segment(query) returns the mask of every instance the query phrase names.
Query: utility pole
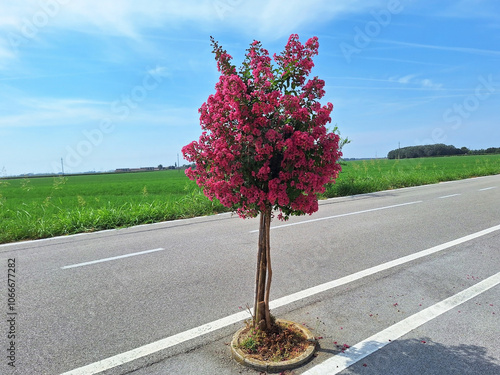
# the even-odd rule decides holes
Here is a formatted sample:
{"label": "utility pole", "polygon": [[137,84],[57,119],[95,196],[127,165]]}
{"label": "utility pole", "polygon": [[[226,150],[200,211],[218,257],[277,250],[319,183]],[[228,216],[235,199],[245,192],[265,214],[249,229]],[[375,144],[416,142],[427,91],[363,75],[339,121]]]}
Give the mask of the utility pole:
{"label": "utility pole", "polygon": [[64,169],[63,158],[61,158],[61,162],[62,172],[62,176],[64,176]]}
{"label": "utility pole", "polygon": [[400,159],[400,142],[398,142],[398,159]]}
{"label": "utility pole", "polygon": [[177,160],[178,158],[177,166],[180,173],[180,164],[179,153],[177,155]]}

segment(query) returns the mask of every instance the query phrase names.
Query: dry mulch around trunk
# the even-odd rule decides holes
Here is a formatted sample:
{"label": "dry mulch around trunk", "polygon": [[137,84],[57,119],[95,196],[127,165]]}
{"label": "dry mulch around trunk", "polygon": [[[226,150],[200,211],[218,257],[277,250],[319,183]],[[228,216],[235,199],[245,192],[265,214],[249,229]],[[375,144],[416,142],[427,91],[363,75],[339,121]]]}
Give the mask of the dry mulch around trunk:
{"label": "dry mulch around trunk", "polygon": [[310,345],[313,345],[304,335],[301,330],[290,324],[282,322],[276,322],[270,330],[265,331],[249,327],[241,333],[239,348],[251,357],[261,361],[269,361],[276,362],[288,360],[295,358],[303,354]]}

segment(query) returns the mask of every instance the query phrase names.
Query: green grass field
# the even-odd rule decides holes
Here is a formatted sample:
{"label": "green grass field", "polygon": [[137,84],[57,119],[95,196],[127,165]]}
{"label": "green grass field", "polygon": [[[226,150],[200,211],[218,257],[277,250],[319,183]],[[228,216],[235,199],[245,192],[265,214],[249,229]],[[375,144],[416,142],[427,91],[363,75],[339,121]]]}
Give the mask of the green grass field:
{"label": "green grass field", "polygon": [[[93,231],[211,214],[228,210],[216,202],[211,202],[202,194],[201,190],[180,171],[168,171],[114,174],[107,174],[36,178],[0,179],[0,243]],[[328,186],[323,198],[350,195],[487,175],[500,174],[500,155],[485,155],[414,159],[390,160],[383,159],[343,162],[343,170],[336,183]]]}
{"label": "green grass field", "polygon": [[53,236],[115,228],[215,213],[224,209],[219,203],[208,201],[194,182],[190,181],[182,171],[167,170],[163,171],[120,174],[107,174],[16,179],[0,180],[0,243],[9,242],[26,239],[44,238]]}
{"label": "green grass field", "polygon": [[343,169],[336,183],[327,187],[326,197],[332,197],[345,196],[364,193],[421,185],[488,175],[500,174],[500,155],[479,155],[473,156],[432,157],[428,158],[390,160],[386,159],[351,161],[342,163]]}

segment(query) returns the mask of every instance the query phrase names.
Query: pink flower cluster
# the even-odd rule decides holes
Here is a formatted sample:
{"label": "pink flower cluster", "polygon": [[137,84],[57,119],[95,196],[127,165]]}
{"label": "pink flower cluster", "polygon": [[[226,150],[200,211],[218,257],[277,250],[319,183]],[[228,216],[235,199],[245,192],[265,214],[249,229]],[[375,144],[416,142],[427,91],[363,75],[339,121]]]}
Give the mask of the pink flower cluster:
{"label": "pink flower cluster", "polygon": [[323,106],[318,102],[324,95],[324,81],[316,78],[305,81],[313,66],[312,57],[318,53],[319,42],[316,37],[309,39],[304,46],[299,41],[297,35],[291,35],[284,51],[279,56],[273,55],[278,68],[273,67],[268,53],[257,40],[251,44],[239,73],[231,63],[231,57],[212,39],[219,70],[221,74],[216,90],[200,108],[200,121],[203,132],[199,140],[186,145],[182,151],[186,159],[196,164],[196,168],[190,168],[185,172],[190,179],[196,180],[210,199],[216,198],[224,205],[236,211],[242,217],[253,217],[270,206],[279,211],[278,218],[286,220],[290,215],[310,214],[318,210],[318,193],[324,192],[326,184],[335,180],[341,168],[338,161],[341,156],[338,135],[327,132],[326,125],[331,121],[332,103]]}

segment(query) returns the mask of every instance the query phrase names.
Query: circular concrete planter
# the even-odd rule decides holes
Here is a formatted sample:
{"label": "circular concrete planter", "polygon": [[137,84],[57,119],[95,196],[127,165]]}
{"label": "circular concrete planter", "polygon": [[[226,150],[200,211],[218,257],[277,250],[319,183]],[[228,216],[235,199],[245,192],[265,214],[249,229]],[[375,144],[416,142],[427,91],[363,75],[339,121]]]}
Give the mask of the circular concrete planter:
{"label": "circular concrete planter", "polygon": [[247,326],[242,328],[236,332],[231,343],[231,350],[233,358],[239,363],[257,370],[274,373],[292,369],[298,367],[308,361],[314,354],[316,347],[316,343],[312,334],[307,328],[300,324],[285,320],[277,319],[276,323],[284,323],[289,324],[302,331],[302,332],[310,342],[310,344],[304,352],[298,357],[288,360],[276,362],[263,361],[253,358],[238,348],[240,341],[240,337],[243,331],[247,330]]}

